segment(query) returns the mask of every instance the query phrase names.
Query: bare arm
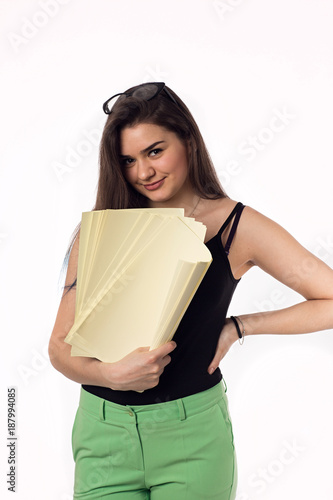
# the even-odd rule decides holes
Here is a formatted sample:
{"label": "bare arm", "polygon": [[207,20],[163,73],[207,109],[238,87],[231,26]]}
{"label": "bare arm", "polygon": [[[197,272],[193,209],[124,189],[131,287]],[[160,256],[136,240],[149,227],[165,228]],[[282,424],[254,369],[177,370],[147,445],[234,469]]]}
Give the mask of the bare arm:
{"label": "bare arm", "polygon": [[[75,315],[76,289],[74,286],[67,294],[65,290],[61,299],[54,326],[49,343],[49,355],[52,366],[68,378],[81,384],[93,385],[120,390],[135,390],[140,391],[154,387],[159,384],[159,378],[165,367],[171,360],[169,354],[176,346],[175,342],[169,342],[159,348],[149,351],[149,346],[140,347],[116,363],[104,363],[94,358],[84,357],[71,357],[71,346],[63,341],[74,323]],[[69,259],[65,285],[69,285],[74,281],[77,271],[79,240],[79,235],[73,246]]]}
{"label": "bare arm", "polygon": [[[247,262],[257,266],[290,288],[302,295],[306,300],[292,306],[278,310],[261,312],[249,314],[237,314],[245,326],[245,335],[264,334],[297,334],[314,332],[333,328],[333,270],[322,261],[306,249],[282,227],[278,224],[250,207],[245,207],[239,223],[238,244],[247,249]],[[238,338],[236,330],[231,320],[227,318],[219,340],[215,356],[208,368],[216,368],[231,346]]]}

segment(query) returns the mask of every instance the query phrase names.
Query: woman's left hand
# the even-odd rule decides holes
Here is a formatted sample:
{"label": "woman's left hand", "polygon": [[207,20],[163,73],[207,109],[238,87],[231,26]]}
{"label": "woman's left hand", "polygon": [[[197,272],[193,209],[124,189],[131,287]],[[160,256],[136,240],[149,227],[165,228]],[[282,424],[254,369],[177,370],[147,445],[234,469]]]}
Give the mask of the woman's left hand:
{"label": "woman's left hand", "polygon": [[234,342],[238,340],[238,336],[237,331],[233,322],[230,318],[226,318],[225,323],[221,331],[217,345],[214,357],[209,366],[207,371],[211,374],[215,371],[221,361],[227,353]]}

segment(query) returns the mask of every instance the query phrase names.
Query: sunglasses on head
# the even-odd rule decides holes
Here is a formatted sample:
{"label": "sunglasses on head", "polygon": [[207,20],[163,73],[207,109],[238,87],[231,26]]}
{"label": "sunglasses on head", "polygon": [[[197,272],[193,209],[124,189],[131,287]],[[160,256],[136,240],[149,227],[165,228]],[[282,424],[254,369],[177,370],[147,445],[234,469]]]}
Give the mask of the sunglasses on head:
{"label": "sunglasses on head", "polygon": [[130,96],[141,98],[147,101],[152,99],[157,96],[163,89],[168,97],[174,104],[178,105],[175,100],[165,87],[165,82],[150,82],[139,85],[129,92],[125,92],[116,94],[108,99],[103,105],[103,111],[107,114],[111,114],[114,104],[120,99],[124,99]]}

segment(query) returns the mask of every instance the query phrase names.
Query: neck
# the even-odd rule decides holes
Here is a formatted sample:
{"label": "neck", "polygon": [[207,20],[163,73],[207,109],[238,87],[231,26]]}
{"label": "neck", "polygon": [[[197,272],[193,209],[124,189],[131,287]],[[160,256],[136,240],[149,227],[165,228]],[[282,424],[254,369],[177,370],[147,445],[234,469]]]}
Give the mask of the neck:
{"label": "neck", "polygon": [[200,200],[200,196],[193,192],[189,192],[185,197],[184,193],[180,198],[176,196],[168,200],[161,202],[150,200],[148,206],[151,208],[184,208],[184,216],[191,216],[195,216],[195,211],[199,204]]}

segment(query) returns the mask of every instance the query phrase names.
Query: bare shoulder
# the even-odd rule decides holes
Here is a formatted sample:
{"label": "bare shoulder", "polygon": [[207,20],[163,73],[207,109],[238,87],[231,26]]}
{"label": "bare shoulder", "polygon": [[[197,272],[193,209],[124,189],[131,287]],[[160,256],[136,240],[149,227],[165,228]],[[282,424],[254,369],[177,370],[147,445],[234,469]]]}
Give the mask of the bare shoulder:
{"label": "bare shoulder", "polygon": [[[291,234],[278,223],[249,205],[245,205],[240,218],[234,240],[234,246],[243,249],[241,253],[245,263],[252,266],[255,265],[262,267],[263,261],[269,256],[270,258],[281,257],[280,253],[283,246],[287,251],[287,249],[299,244]],[[278,249],[279,255],[274,253],[274,248]]]}
{"label": "bare shoulder", "polygon": [[246,247],[249,261],[254,265],[260,265],[262,255],[269,253],[270,257],[274,259],[274,248],[281,252],[281,248],[290,249],[296,246],[301,246],[293,236],[284,228],[278,223],[254,208],[250,206],[246,205],[243,210],[241,219],[238,230],[239,241]]}
{"label": "bare shoulder", "polygon": [[[236,279],[241,278],[252,266],[257,266],[273,275],[281,277],[282,269],[278,269],[280,262],[280,267],[293,264],[286,261],[285,253],[289,253],[294,259],[298,257],[304,258],[305,250],[288,231],[279,224],[246,203],[243,209],[233,238],[228,257],[232,273]],[[214,236],[237,204],[237,200],[229,198],[224,198],[207,204],[202,220],[207,225],[207,240]],[[222,244],[225,248],[235,218],[232,218],[221,235]]]}
{"label": "bare shoulder", "polygon": [[246,206],[243,210],[235,236],[235,256],[240,255],[240,260],[244,260],[246,266],[256,266],[299,293],[307,299],[316,298],[333,298],[333,270],[324,262],[308,250],[292,235],[278,223],[258,211],[252,207]]}

